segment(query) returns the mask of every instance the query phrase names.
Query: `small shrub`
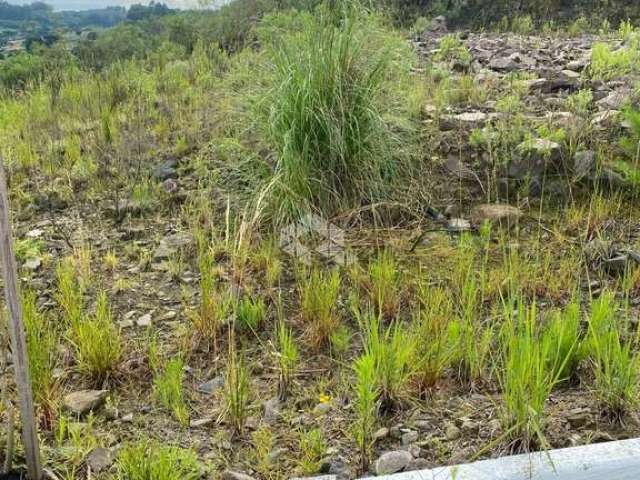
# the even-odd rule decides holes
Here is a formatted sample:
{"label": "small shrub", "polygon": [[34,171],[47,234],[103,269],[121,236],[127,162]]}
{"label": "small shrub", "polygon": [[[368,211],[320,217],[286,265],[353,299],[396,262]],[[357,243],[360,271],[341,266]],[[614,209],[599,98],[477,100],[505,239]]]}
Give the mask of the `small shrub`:
{"label": "small shrub", "polygon": [[521,15],[513,18],[511,22],[511,28],[513,32],[524,35],[528,35],[532,33],[534,29],[534,25],[533,18],[529,15]]}
{"label": "small shrub", "polygon": [[237,305],[236,316],[238,323],[241,328],[245,328],[255,332],[257,328],[262,322],[266,315],[266,306],[264,301],[262,298],[252,299],[248,297],[244,297]]}
{"label": "small shrub", "polygon": [[88,374],[98,383],[103,383],[116,368],[121,359],[123,350],[123,342],[119,328],[113,321],[106,292],[101,292],[98,297],[94,317],[80,320],[72,329],[72,339],[76,352],[76,360],[80,369]]}
{"label": "small shrub", "polygon": [[118,480],[196,480],[201,478],[201,469],[198,463],[196,455],[190,450],[163,445],[159,443],[147,441],[143,441],[133,444],[129,444],[123,447],[118,454],[117,464]]}
{"label": "small shrub", "polygon": [[187,425],[189,421],[189,415],[183,392],[184,370],[184,365],[181,358],[173,358],[167,362],[164,370],[156,371],[154,378],[154,393],[158,401],[162,407],[173,415],[175,419],[183,425]]}
{"label": "small shrub", "polygon": [[339,326],[340,320],[337,305],[341,282],[339,271],[335,270],[326,273],[315,266],[307,275],[299,280],[299,289],[302,319],[309,329],[311,341],[314,345],[319,346],[327,342],[331,333]]}

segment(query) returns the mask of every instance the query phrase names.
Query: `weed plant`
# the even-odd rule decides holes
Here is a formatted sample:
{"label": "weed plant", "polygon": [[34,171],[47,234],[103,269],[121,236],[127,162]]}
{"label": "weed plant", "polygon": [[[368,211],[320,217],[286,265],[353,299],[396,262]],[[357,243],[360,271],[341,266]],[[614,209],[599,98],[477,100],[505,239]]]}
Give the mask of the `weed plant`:
{"label": "weed plant", "polygon": [[376,360],[371,353],[365,353],[355,361],[354,368],[356,377],[355,388],[355,412],[356,418],[352,427],[352,433],[360,455],[360,463],[361,471],[364,472],[368,469],[373,441],[373,435],[376,424],[377,414],[377,403],[380,393],[378,386],[376,367]]}
{"label": "weed plant", "polygon": [[119,452],[117,460],[117,480],[196,480],[201,478],[201,468],[194,453],[190,450],[165,445],[147,440],[125,445]]}
{"label": "weed plant", "polygon": [[299,277],[303,277],[306,273],[306,278],[300,278],[298,288],[300,296],[300,305],[302,318],[309,331],[310,340],[313,345],[319,346],[327,343],[332,332],[336,330],[341,322],[338,310],[338,300],[341,283],[339,270],[324,271],[315,266],[308,273],[303,271]]}
{"label": "weed plant", "polygon": [[98,384],[103,383],[116,369],[122,358],[124,343],[118,326],[113,322],[111,310],[106,292],[101,292],[98,297],[94,317],[83,318],[71,329],[71,336],[76,352],[76,359],[79,369],[86,373]]}
{"label": "weed plant", "polygon": [[156,372],[154,378],[154,393],[159,403],[164,409],[172,414],[174,418],[184,426],[188,425],[189,419],[188,408],[185,401],[183,388],[184,376],[184,365],[182,359],[178,357],[168,361],[163,369]]}

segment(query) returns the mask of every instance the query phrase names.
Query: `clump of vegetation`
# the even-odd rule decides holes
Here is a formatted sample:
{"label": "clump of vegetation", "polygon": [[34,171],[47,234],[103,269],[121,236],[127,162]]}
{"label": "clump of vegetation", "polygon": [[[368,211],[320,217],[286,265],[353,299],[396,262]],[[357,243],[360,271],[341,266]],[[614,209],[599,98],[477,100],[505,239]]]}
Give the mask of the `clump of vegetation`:
{"label": "clump of vegetation", "polygon": [[310,272],[302,273],[299,281],[300,303],[302,319],[309,329],[310,338],[312,343],[318,346],[327,342],[331,334],[338,328],[340,321],[338,309],[338,298],[340,290],[341,280],[339,270],[325,272],[317,268],[312,268]]}
{"label": "clump of vegetation", "polygon": [[406,397],[406,389],[413,372],[411,361],[413,357],[414,343],[405,329],[399,321],[394,321],[387,327],[382,326],[381,318],[368,312],[361,320],[365,352],[373,359],[374,365],[376,389],[380,395],[381,410],[386,413],[397,407],[402,399]]}
{"label": "clump of vegetation", "polygon": [[243,357],[237,353],[236,348],[231,346],[228,358],[225,382],[225,393],[226,415],[236,434],[240,434],[243,432],[245,423],[248,416],[250,388],[250,373]]}
{"label": "clump of vegetation", "polygon": [[640,44],[640,36],[628,46],[624,46],[614,51],[607,43],[595,43],[592,48],[591,62],[590,71],[593,78],[608,80],[626,75],[632,73],[640,68],[640,57],[638,47]]}
{"label": "clump of vegetation", "polygon": [[527,451],[537,447],[546,447],[545,434],[545,406],[551,392],[558,380],[557,372],[564,367],[565,359],[559,357],[560,367],[551,368],[548,361],[555,339],[541,333],[537,325],[537,312],[534,303],[529,307],[518,303],[516,315],[512,313],[513,305],[507,306],[507,321],[503,335],[503,371],[501,380],[504,402],[504,429],[515,443],[515,448]]}
{"label": "clump of vegetation", "polygon": [[295,373],[299,359],[299,351],[292,332],[285,324],[282,314],[279,311],[279,320],[277,328],[277,349],[276,353],[278,361],[279,373],[279,397],[284,400],[287,396],[292,378]]}
{"label": "clump of vegetation", "polygon": [[122,480],[195,480],[201,477],[201,468],[194,453],[189,450],[163,445],[156,442],[142,441],[141,442],[128,444],[120,450],[117,461],[118,478]]}
{"label": "clump of vegetation", "polygon": [[266,306],[264,300],[259,297],[254,299],[245,296],[238,304],[236,308],[236,315],[240,328],[246,328],[252,331],[256,331],[256,330],[265,318],[266,312]]}
{"label": "clump of vegetation", "polygon": [[421,305],[414,316],[410,334],[416,344],[413,363],[415,372],[414,377],[420,391],[427,392],[434,388],[453,358],[455,345],[451,338],[450,323],[454,316],[452,301],[445,290],[441,288],[430,289],[424,285],[420,292]]}
{"label": "clump of vegetation", "polygon": [[232,300],[229,294],[218,285],[218,271],[213,253],[210,248],[206,248],[200,252],[198,261],[200,273],[200,306],[198,311],[192,313],[192,319],[197,332],[200,337],[216,348],[219,331],[231,312]]}
{"label": "clump of vegetation", "polygon": [[393,318],[397,313],[400,306],[401,280],[399,270],[399,266],[393,254],[388,250],[382,250],[369,264],[368,272],[369,274],[369,289],[370,297],[378,312],[388,318]]}
{"label": "clump of vegetation", "polygon": [[72,327],[72,338],[76,351],[76,360],[80,369],[92,377],[98,385],[104,382],[116,369],[122,357],[123,351],[123,340],[119,329],[114,322],[106,293],[102,292],[98,297],[94,316],[89,318],[83,318]]}
{"label": "clump of vegetation", "polygon": [[600,400],[604,413],[615,419],[620,420],[638,403],[638,381],[640,377],[640,365],[638,355],[633,349],[631,340],[625,337],[627,324],[622,320],[612,293],[607,292],[592,302],[588,334],[586,344],[588,355],[592,362],[595,379],[596,392]]}
{"label": "clump of vegetation", "polygon": [[376,376],[376,361],[372,354],[367,353],[356,360],[354,367],[356,377],[355,390],[356,397],[355,401],[356,415],[356,419],[352,428],[354,438],[359,451],[361,471],[366,471],[370,460],[371,450],[373,442],[373,434],[375,430],[377,414],[377,401],[380,393],[378,390]]}
{"label": "clump of vegetation", "polygon": [[54,377],[54,369],[57,363],[58,355],[58,347],[60,339],[60,333],[57,327],[47,314],[40,311],[37,305],[37,298],[34,292],[28,291],[23,294],[22,307],[26,335],[27,351],[32,387],[35,400],[45,409],[51,409],[54,405],[57,383]]}
{"label": "clump of vegetation", "polygon": [[161,406],[173,415],[175,419],[183,425],[188,425],[189,421],[189,417],[188,408],[185,401],[183,388],[184,376],[184,367],[183,360],[179,357],[169,360],[164,368],[154,373],[154,392],[157,399]]}
{"label": "clump of vegetation", "polygon": [[[362,201],[374,201],[386,192],[406,167],[407,145],[411,145],[408,128],[410,105],[397,87],[408,82],[408,68],[412,55],[401,38],[387,29],[379,18],[348,2],[337,2],[313,15],[301,14],[288,18],[288,33],[281,28],[282,16],[268,18],[263,21],[262,38],[274,66],[273,77],[274,87],[264,103],[264,130],[277,152],[275,186],[270,187],[273,195],[273,216],[280,221],[299,217],[312,208],[326,214],[360,205]],[[390,123],[391,118],[403,119],[403,123]]]}
{"label": "clump of vegetation", "polygon": [[457,60],[464,63],[469,63],[471,60],[471,54],[457,34],[450,34],[443,37],[440,41],[438,51],[435,56],[436,59],[440,61],[448,61]]}

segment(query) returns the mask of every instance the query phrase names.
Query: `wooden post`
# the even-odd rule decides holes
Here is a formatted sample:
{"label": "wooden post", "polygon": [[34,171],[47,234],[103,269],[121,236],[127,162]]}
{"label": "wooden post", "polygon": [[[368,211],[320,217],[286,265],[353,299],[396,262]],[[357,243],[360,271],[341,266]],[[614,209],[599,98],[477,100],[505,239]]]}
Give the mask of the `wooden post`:
{"label": "wooden post", "polygon": [[9,330],[11,338],[14,371],[19,397],[23,441],[29,479],[34,480],[41,480],[43,474],[42,470],[34,409],[33,399],[27,354],[25,333],[22,314],[21,298],[19,292],[17,267],[13,251],[13,247],[9,211],[8,191],[3,162],[0,157],[0,263],[2,264],[5,287],[5,299],[9,313]]}

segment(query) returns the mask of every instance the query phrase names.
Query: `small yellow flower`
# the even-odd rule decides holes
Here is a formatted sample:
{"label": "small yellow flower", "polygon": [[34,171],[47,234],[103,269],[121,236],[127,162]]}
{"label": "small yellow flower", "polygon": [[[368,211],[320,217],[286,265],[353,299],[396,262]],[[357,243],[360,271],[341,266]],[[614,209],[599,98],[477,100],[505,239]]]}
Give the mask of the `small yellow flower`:
{"label": "small yellow flower", "polygon": [[319,397],[319,402],[322,403],[328,403],[331,401],[331,397],[328,395],[324,394],[320,394]]}

